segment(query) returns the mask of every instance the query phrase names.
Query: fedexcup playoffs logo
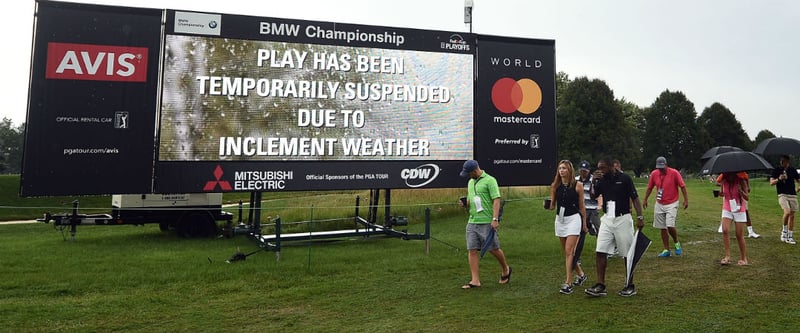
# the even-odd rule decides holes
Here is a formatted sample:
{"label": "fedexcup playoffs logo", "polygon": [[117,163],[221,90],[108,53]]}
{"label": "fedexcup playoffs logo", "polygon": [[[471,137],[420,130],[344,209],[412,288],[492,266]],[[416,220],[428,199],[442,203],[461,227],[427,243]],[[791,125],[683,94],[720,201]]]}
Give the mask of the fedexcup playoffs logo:
{"label": "fedexcup playoffs logo", "polygon": [[508,114],[518,111],[523,114],[531,114],[537,111],[542,103],[542,90],[536,82],[528,78],[517,80],[505,77],[496,81],[492,87],[491,98],[494,105],[500,112]]}
{"label": "fedexcup playoffs logo", "polygon": [[452,34],[447,41],[441,42],[441,49],[449,50],[466,51],[470,51],[470,46],[467,42],[461,35],[457,34]]}

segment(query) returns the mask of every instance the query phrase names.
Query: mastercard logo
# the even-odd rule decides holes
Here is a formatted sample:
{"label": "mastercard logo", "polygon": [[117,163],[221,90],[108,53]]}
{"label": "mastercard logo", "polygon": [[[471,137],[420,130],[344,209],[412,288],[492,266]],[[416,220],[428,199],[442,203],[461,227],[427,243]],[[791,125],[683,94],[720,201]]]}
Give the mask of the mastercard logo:
{"label": "mastercard logo", "polygon": [[524,114],[531,114],[538,110],[542,102],[542,91],[538,84],[534,81],[527,78],[516,80],[506,77],[500,79],[493,84],[491,95],[493,104],[500,112],[508,114],[517,111]]}

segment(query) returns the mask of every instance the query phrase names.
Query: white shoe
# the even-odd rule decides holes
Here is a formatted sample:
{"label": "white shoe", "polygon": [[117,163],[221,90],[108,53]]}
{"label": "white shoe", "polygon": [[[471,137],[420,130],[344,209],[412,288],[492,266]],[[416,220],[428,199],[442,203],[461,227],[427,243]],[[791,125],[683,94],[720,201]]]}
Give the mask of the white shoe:
{"label": "white shoe", "polygon": [[759,238],[762,237],[758,234],[754,232],[750,232],[752,233],[749,233],[749,238]]}
{"label": "white shoe", "polygon": [[781,242],[786,242],[787,238],[789,237],[787,237],[787,233],[786,231],[782,231],[781,234]]}
{"label": "white shoe", "polygon": [[796,243],[794,239],[792,238],[794,237],[790,237],[788,238],[787,238],[785,242],[788,244],[795,245]]}

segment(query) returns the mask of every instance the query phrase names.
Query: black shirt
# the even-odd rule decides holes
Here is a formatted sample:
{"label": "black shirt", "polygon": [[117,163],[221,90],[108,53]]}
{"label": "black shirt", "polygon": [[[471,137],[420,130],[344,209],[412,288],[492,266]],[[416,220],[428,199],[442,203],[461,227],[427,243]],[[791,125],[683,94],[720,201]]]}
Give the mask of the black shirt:
{"label": "black shirt", "polygon": [[577,182],[571,186],[567,184],[563,184],[558,186],[556,196],[557,207],[564,207],[565,211],[563,216],[569,216],[579,213],[578,207],[579,203],[578,200],[580,200],[576,188]]}
{"label": "black shirt", "polygon": [[595,195],[603,195],[603,211],[607,213],[607,204],[610,200],[615,202],[615,212],[617,217],[631,212],[630,201],[639,197],[631,177],[621,172],[615,172],[611,174],[605,174],[595,185]]}
{"label": "black shirt", "polygon": [[800,175],[798,175],[797,170],[791,167],[788,167],[785,169],[781,167],[777,167],[772,171],[771,178],[778,179],[781,174],[786,170],[787,180],[779,180],[776,186],[777,194],[780,195],[781,194],[796,195],[795,180],[800,179]]}

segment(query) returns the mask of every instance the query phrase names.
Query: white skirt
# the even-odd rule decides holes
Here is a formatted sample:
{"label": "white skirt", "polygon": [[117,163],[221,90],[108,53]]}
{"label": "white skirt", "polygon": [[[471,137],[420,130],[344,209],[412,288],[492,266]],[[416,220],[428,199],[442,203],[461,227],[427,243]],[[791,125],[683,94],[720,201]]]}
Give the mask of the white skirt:
{"label": "white skirt", "polygon": [[581,215],[578,213],[572,215],[561,218],[557,215],[554,222],[555,226],[555,235],[558,237],[565,237],[573,235],[579,235],[582,228],[582,222]]}

